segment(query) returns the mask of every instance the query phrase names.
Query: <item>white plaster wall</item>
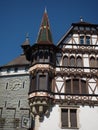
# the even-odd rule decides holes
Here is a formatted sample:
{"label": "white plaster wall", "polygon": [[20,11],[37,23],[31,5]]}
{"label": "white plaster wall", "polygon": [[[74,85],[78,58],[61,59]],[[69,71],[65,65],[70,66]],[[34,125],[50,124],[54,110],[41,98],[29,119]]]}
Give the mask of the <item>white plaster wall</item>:
{"label": "white plaster wall", "polygon": [[80,110],[79,114],[80,126],[80,130],[98,130],[98,107],[91,108],[87,106],[83,107],[81,107]]}
{"label": "white plaster wall", "polygon": [[[79,130],[97,130],[98,128],[98,107],[96,107],[92,108],[94,107],[84,106],[85,107],[81,106],[80,107],[78,111],[78,120]],[[61,129],[60,114],[60,108],[57,104],[52,110],[52,112],[50,114],[49,118],[45,117],[43,122],[39,123],[37,127],[37,130],[68,130],[70,129]],[[77,130],[75,128],[74,130]],[[69,130],[73,130],[73,129],[72,129]]]}

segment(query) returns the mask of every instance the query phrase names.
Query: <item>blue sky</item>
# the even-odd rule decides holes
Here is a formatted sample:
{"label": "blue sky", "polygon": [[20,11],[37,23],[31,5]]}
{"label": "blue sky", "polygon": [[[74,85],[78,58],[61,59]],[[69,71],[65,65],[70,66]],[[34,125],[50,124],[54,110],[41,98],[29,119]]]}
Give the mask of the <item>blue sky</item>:
{"label": "blue sky", "polygon": [[71,26],[71,23],[78,22],[80,21],[80,17],[82,16],[83,20],[87,22],[98,24],[98,0],[0,0],[0,65],[6,64],[21,54],[22,54],[21,44],[25,41],[25,37],[26,33],[29,33],[29,37],[31,45],[35,43],[36,41],[40,25],[44,11],[45,7],[47,8],[48,15],[50,23],[53,38],[54,44],[58,44],[57,43]]}

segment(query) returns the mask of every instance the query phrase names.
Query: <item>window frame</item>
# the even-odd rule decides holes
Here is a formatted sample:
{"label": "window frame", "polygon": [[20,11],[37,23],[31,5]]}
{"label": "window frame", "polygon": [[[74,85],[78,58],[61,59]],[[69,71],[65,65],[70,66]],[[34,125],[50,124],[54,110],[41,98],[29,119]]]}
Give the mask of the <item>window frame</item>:
{"label": "window frame", "polygon": [[96,61],[94,56],[91,56],[89,60],[89,63],[90,67],[96,67],[96,62],[95,64]]}
{"label": "window frame", "polygon": [[74,56],[70,56],[70,65],[71,67],[75,67],[76,66],[75,61],[75,57]]}
{"label": "window frame", "polygon": [[[80,128],[78,127],[79,126],[79,121],[78,121],[78,109],[79,107],[76,107],[74,106],[74,107],[72,107],[70,106],[70,107],[63,107],[61,106],[61,110],[60,110],[61,111],[60,114],[61,114],[61,129],[77,129],[77,128]],[[62,118],[63,114],[62,114],[62,110],[65,110],[68,113],[66,114],[67,115],[65,120],[68,120],[66,121],[68,123],[67,125],[66,124],[64,124],[65,122],[63,122],[64,117]],[[72,122],[72,121],[71,115],[72,113],[70,112],[75,111],[75,117]],[[70,125],[73,124],[74,122],[75,121],[75,126]],[[64,125],[66,125],[65,127]],[[75,119],[76,118],[76,119]],[[74,119],[75,119],[75,120]]]}
{"label": "window frame", "polygon": [[68,56],[65,55],[63,58],[63,66],[68,66],[69,65],[68,60],[69,62]]}
{"label": "window frame", "polygon": [[[86,94],[89,94],[87,83],[88,82],[82,79],[74,78],[70,79],[68,79],[64,82],[66,82],[65,85],[65,93],[67,94],[84,94],[82,95]],[[76,89],[74,85],[74,84],[78,84],[79,86],[78,85]],[[84,83],[85,85],[84,89],[83,90]],[[77,81],[76,83],[74,82]],[[76,92],[77,90],[77,93]]]}
{"label": "window frame", "polygon": [[76,66],[79,67],[83,67],[83,61],[81,57],[79,56],[77,56],[76,59]]}
{"label": "window frame", "polygon": [[85,35],[81,35],[79,38],[79,43],[82,45],[85,43],[84,36]]}
{"label": "window frame", "polygon": [[80,35],[79,38],[79,43],[82,45],[90,45],[91,43],[91,37],[88,35]]}

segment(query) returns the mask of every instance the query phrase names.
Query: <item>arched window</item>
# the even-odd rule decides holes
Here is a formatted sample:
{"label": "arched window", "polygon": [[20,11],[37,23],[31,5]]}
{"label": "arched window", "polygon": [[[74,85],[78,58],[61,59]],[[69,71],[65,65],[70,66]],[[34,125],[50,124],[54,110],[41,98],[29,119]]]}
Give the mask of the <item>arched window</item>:
{"label": "arched window", "polygon": [[70,66],[75,66],[75,60],[74,56],[71,56],[70,59]]}
{"label": "arched window", "polygon": [[90,59],[90,67],[95,67],[95,59],[96,58],[92,57]]}
{"label": "arched window", "polygon": [[87,84],[86,86],[86,81],[81,79],[68,79],[67,81],[66,79],[65,93],[68,94],[72,94],[70,93],[75,94],[87,94],[88,93]]}
{"label": "arched window", "polygon": [[82,67],[83,66],[82,59],[79,55],[76,60],[76,63],[77,67]]}
{"label": "arched window", "polygon": [[64,66],[68,66],[68,57],[66,56],[64,56],[63,60],[63,64]]}

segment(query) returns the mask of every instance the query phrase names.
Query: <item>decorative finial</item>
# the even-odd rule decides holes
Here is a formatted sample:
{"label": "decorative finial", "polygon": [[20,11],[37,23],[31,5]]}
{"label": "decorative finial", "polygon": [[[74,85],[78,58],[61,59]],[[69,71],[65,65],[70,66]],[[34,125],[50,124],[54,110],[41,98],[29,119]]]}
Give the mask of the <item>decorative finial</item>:
{"label": "decorative finial", "polygon": [[45,13],[47,13],[47,10],[45,6]]}
{"label": "decorative finial", "polygon": [[29,38],[29,33],[26,33],[26,40],[30,39]]}
{"label": "decorative finial", "polygon": [[81,17],[80,16],[80,21],[83,22],[83,18]]}

